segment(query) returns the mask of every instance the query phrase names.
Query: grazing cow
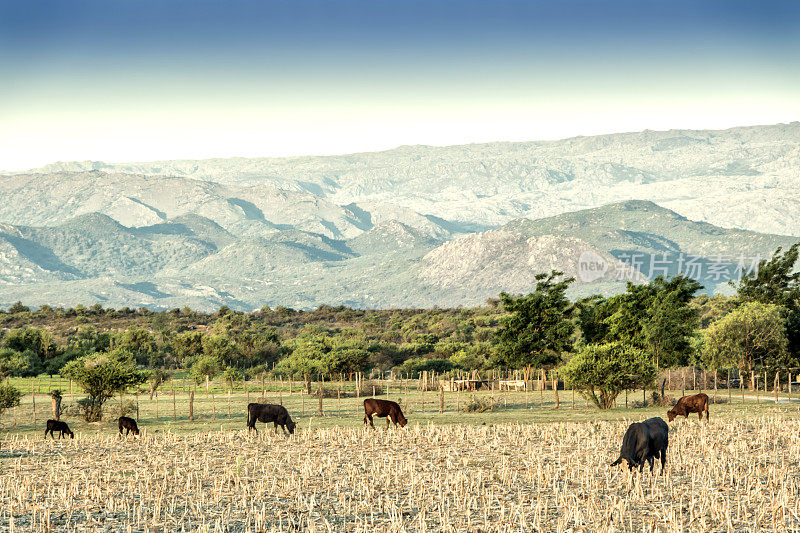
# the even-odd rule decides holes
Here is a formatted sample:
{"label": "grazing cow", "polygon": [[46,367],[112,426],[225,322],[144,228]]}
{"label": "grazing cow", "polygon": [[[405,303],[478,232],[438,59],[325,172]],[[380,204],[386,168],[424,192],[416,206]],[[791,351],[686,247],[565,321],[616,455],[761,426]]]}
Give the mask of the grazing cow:
{"label": "grazing cow", "polygon": [[46,429],[44,435],[46,439],[48,432],[54,440],[54,431],[60,431],[60,438],[64,438],[63,437],[65,433],[70,436],[70,438],[74,439],[74,433],[70,430],[68,426],[65,422],[53,420],[51,419],[46,421]]}
{"label": "grazing cow", "polygon": [[705,412],[706,420],[709,421],[709,411],[708,409],[709,399],[707,395],[703,393],[682,397],[673,408],[667,412],[669,422],[672,422],[676,416],[681,415],[688,419],[688,415],[692,413],[698,413],[700,421],[703,419],[703,412]]}
{"label": "grazing cow", "polygon": [[402,427],[406,427],[407,421],[402,412],[400,407],[397,402],[373,398],[364,399],[364,407],[365,411],[364,424],[366,425],[369,420],[370,426],[374,427],[372,416],[387,417],[387,429],[389,428],[391,420],[397,427],[398,423]]}
{"label": "grazing cow", "polygon": [[651,473],[654,466],[654,458],[660,457],[663,471],[666,461],[666,455],[668,444],[668,425],[659,417],[647,419],[643,422],[631,424],[624,435],[619,458],[611,466],[617,465],[626,460],[631,471],[638,466],[641,472],[644,466],[645,461],[649,462]]}
{"label": "grazing cow", "polygon": [[293,434],[296,426],[285,407],[280,405],[270,404],[248,403],[248,432],[252,429],[258,431],[255,425],[257,420],[264,423],[273,422],[276,432],[279,424],[282,428],[285,434],[288,428],[288,434]]}
{"label": "grazing cow", "polygon": [[124,428],[126,430],[125,437],[132,431],[135,437],[139,435],[139,430],[136,422],[134,419],[127,417],[123,416],[118,419],[119,432],[121,436]]}

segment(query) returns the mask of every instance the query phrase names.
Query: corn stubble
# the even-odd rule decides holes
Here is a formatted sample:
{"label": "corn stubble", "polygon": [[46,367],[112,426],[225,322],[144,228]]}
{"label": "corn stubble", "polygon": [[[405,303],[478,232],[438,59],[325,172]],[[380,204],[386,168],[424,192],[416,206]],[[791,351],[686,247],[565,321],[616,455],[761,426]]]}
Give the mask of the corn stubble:
{"label": "corn stubble", "polygon": [[788,531],[800,529],[800,484],[797,473],[800,456],[800,421],[765,418],[754,420],[713,421],[708,425],[682,421],[670,431],[669,461],[663,477],[607,465],[616,458],[627,422],[570,423],[490,426],[410,426],[403,430],[321,429],[300,432],[288,439],[267,431],[249,437],[245,431],[188,435],[159,434],[124,440],[115,436],[56,441],[10,437],[2,443],[0,482],[0,526],[3,530],[216,531],[561,531]]}

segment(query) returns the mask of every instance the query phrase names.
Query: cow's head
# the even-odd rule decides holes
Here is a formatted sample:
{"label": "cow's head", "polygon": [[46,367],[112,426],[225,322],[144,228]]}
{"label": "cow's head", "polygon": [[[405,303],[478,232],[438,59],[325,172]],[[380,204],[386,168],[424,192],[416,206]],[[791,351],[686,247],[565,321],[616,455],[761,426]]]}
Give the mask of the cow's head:
{"label": "cow's head", "polygon": [[67,432],[72,440],[73,438],[74,440],[74,432],[70,431],[72,430],[67,430]]}
{"label": "cow's head", "polygon": [[401,427],[405,427],[407,424],[407,420],[402,413],[401,413],[398,418],[398,422]]}
{"label": "cow's head", "polygon": [[295,429],[296,427],[296,423],[292,420],[290,418],[287,422],[287,428],[290,434],[294,434]]}
{"label": "cow's head", "polygon": [[670,409],[667,413],[668,421],[671,422],[675,419],[676,415],[676,413],[674,409]]}
{"label": "cow's head", "polygon": [[630,458],[621,456],[609,466],[615,466],[623,462],[624,461],[626,462],[629,468],[629,470],[632,470],[638,466],[638,463]]}

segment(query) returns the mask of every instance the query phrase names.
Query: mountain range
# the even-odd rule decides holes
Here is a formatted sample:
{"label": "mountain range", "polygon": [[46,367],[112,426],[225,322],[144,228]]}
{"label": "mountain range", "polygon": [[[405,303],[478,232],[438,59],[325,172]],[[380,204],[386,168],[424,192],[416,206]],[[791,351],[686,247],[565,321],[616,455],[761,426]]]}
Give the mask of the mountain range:
{"label": "mountain range", "polygon": [[445,147],[411,146],[383,152],[339,156],[274,159],[225,159],[119,164],[96,162],[57,163],[29,172],[0,175],[0,307],[21,300],[28,305],[86,305],[213,308],[223,305],[243,309],[282,305],[299,308],[339,303],[355,307],[448,306],[479,304],[502,291],[517,293],[531,291],[537,273],[556,268],[577,278],[572,294],[611,293],[656,274],[686,272],[698,277],[710,292],[721,290],[736,271],[800,239],[800,122],[716,131],[649,131],[527,143],[501,143]]}

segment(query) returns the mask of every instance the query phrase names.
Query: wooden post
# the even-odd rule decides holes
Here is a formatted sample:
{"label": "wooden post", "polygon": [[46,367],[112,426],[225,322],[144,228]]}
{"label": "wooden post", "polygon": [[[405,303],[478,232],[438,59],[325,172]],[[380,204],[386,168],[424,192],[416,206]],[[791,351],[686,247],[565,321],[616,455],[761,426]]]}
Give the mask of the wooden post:
{"label": "wooden post", "polygon": [[318,415],[323,417],[323,400],[324,388],[323,390],[324,382],[324,376],[320,374],[320,380],[318,386]]}
{"label": "wooden post", "polygon": [[439,414],[443,414],[444,412],[444,389],[443,385],[439,384]]}
{"label": "wooden post", "polygon": [[553,388],[553,389],[555,397],[555,410],[559,409],[560,403],[558,391],[558,373],[554,371]]}
{"label": "wooden post", "polygon": [[627,410],[628,406],[628,390],[626,387],[625,392],[625,407]]}
{"label": "wooden post", "polygon": [[171,391],[173,403],[173,421],[177,421],[176,399],[175,394],[174,384],[174,380],[171,380]]}
{"label": "wooden post", "polygon": [[247,403],[249,404],[250,402],[250,396],[246,381],[246,377],[243,373],[243,388],[245,392],[246,396]]}
{"label": "wooden post", "polygon": [[718,386],[717,379],[717,371],[715,368],[714,373],[714,393],[713,398],[715,403],[716,403],[717,397],[717,390]]}
{"label": "wooden post", "polygon": [[544,390],[546,386],[546,382],[545,371],[544,369],[540,369],[540,408],[543,408],[544,400]]}
{"label": "wooden post", "polygon": [[205,386],[207,394],[209,393],[209,377],[207,374],[205,377]]}
{"label": "wooden post", "polygon": [[341,401],[342,381],[342,377],[340,374],[340,381],[338,385],[337,396],[337,402],[338,416],[341,417]]}
{"label": "wooden post", "polygon": [[262,371],[261,377],[261,381],[262,397],[266,397],[265,382],[265,375]]}
{"label": "wooden post", "polygon": [[194,399],[194,389],[190,391],[189,392],[189,419],[190,421],[194,421],[193,405]]}
{"label": "wooden post", "polygon": [[304,416],[304,402],[305,392],[302,388],[300,391],[301,401],[301,418],[305,417]]}
{"label": "wooden post", "polygon": [[774,392],[775,402],[777,405],[778,401],[778,395],[780,386],[779,377],[779,373],[777,370],[776,372],[774,384]]}
{"label": "wooden post", "polygon": [[213,389],[211,389],[210,394],[211,394],[212,404],[212,419],[216,421],[216,418],[215,397]]}
{"label": "wooden post", "polygon": [[730,378],[731,373],[729,368],[727,371],[727,379],[726,384],[728,392],[728,404],[732,403],[731,393]]}
{"label": "wooden post", "polygon": [[571,409],[574,410],[575,408],[575,392],[574,385],[571,390],[572,390],[572,394]]}
{"label": "wooden post", "polygon": [[231,388],[228,388],[227,395],[227,416],[229,420],[231,417]]}
{"label": "wooden post", "polygon": [[155,395],[155,421],[158,422],[159,416],[159,411],[158,407],[159,407],[158,397],[158,393],[156,390]]}
{"label": "wooden post", "polygon": [[135,393],[136,409],[136,418],[137,424],[139,421],[139,403],[138,398],[139,394],[138,387]]}
{"label": "wooden post", "polygon": [[35,430],[37,428],[36,415],[35,391],[34,385],[35,379],[36,378],[32,378],[31,387],[32,400],[33,408],[33,426]]}
{"label": "wooden post", "polygon": [[744,404],[745,402],[744,389],[743,387],[744,379],[740,370],[739,373],[740,388],[742,403]]}
{"label": "wooden post", "polygon": [[686,391],[686,375],[685,371],[683,372],[682,373],[682,396],[685,396],[686,394],[685,389]]}

